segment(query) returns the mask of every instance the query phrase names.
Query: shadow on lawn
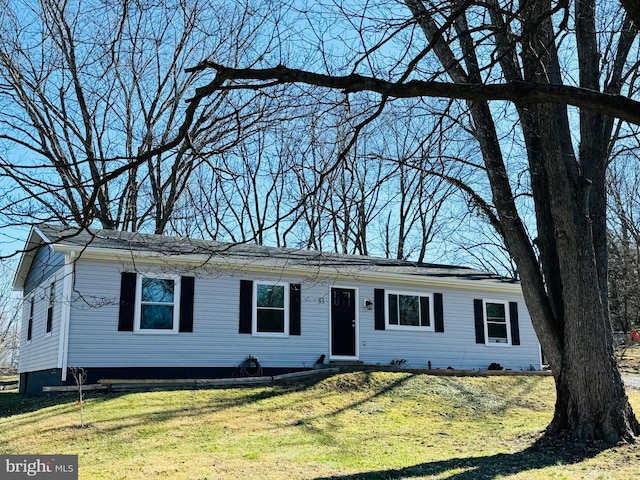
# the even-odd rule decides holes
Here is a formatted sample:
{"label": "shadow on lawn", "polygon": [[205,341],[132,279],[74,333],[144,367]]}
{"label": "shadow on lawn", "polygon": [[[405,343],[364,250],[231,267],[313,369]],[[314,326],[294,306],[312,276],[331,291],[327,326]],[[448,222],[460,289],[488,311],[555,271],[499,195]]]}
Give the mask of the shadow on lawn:
{"label": "shadow on lawn", "polygon": [[[284,395],[309,388],[333,375],[328,374],[312,378],[284,383],[266,388],[254,385],[218,386],[209,386],[199,387],[166,385],[158,387],[141,388],[114,392],[86,392],[84,396],[85,400],[90,400],[94,402],[102,402],[129,395],[146,392],[171,391],[205,391],[225,390],[230,388],[247,391],[246,395],[240,395],[236,398],[214,404],[211,409],[227,408],[253,402],[264,399]],[[77,401],[78,393],[53,393],[46,395],[27,395],[15,392],[1,392],[0,397],[0,419],[15,415],[36,412],[44,408],[53,407],[64,407]]]}
{"label": "shadow on lawn", "polygon": [[10,393],[4,393],[0,394],[0,418],[4,418],[20,414],[36,412],[42,409],[57,406],[63,407],[64,405],[77,400],[77,394],[61,394],[49,396],[30,396],[14,392]]}
{"label": "shadow on lawn", "polygon": [[495,479],[527,471],[540,469],[551,466],[576,464],[594,456],[610,447],[605,445],[578,450],[571,451],[561,444],[546,445],[535,444],[525,450],[511,454],[498,454],[482,457],[457,458],[446,460],[423,463],[399,469],[381,470],[357,474],[349,474],[327,477],[319,477],[314,480],[377,480],[410,479],[416,477],[427,477],[436,476],[441,479],[458,480]]}
{"label": "shadow on lawn", "polygon": [[[138,425],[163,422],[178,416],[197,416],[257,402],[263,400],[285,395],[310,388],[331,375],[325,375],[320,377],[266,387],[248,385],[244,386],[235,386],[231,388],[244,392],[236,396],[219,398],[214,395],[205,403],[170,409],[162,405],[158,405],[156,410],[146,411],[142,413],[134,413],[124,409],[121,417],[115,416],[108,419],[114,425],[108,429],[114,431]],[[34,423],[40,421],[41,417],[46,417],[57,413],[68,413],[70,407],[78,401],[78,393],[59,393],[43,396],[34,396],[15,393],[3,393],[0,397],[0,419],[22,414],[29,414],[28,418],[23,419],[21,423]],[[226,390],[230,387],[215,386],[211,387],[195,388],[180,386],[172,387],[164,387],[113,392],[86,392],[84,399],[94,405],[104,402],[108,402],[121,397],[143,393],[178,391],[207,391]]]}

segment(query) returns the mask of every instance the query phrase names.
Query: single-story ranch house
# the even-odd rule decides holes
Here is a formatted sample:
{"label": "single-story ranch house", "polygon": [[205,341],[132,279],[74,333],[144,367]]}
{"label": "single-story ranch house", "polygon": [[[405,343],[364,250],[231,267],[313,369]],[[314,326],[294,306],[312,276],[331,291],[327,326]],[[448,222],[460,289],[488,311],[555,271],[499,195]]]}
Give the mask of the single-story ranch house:
{"label": "single-story ranch house", "polygon": [[32,228],[13,286],[24,294],[19,371],[21,392],[40,393],[43,386],[74,384],[70,368],[85,367],[89,384],[100,379],[213,378],[232,376],[247,357],[256,357],[266,376],[313,368],[321,363],[350,361],[367,365],[399,364],[414,368],[486,369],[492,362],[513,370],[541,369],[541,351],[517,281],[467,268],[365,257],[104,230],[78,231],[49,224]]}

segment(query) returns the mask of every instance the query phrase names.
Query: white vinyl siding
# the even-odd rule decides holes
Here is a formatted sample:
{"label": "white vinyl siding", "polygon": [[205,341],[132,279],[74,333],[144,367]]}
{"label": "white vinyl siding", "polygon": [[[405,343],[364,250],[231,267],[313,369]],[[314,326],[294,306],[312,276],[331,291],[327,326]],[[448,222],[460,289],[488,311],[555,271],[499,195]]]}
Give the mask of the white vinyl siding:
{"label": "white vinyl siding", "polygon": [[24,282],[24,290],[23,294],[26,295],[32,292],[37,288],[42,288],[44,282],[61,269],[64,265],[65,256],[62,253],[54,252],[49,246],[45,245],[38,249],[34,256],[33,260]]}
{"label": "white vinyl siding", "polygon": [[[389,329],[375,330],[374,310],[369,310],[362,304],[360,308],[360,328],[359,332],[360,346],[359,359],[368,364],[390,365],[393,360],[406,360],[404,366],[409,368],[427,368],[430,361],[433,368],[445,369],[449,367],[456,369],[484,370],[493,362],[499,363],[506,368],[516,370],[541,369],[540,348],[527,311],[523,308],[519,309],[520,345],[516,347],[498,348],[475,343],[475,331],[474,298],[482,297],[482,292],[467,290],[457,290],[439,287],[431,289],[443,294],[444,332],[419,336],[415,330]],[[363,298],[373,298],[373,288],[390,288],[386,285],[374,285],[367,283],[360,283],[360,293]],[[522,302],[522,297],[514,294],[500,295],[492,291],[490,299],[503,302]],[[395,286],[393,290],[402,290]]]}
{"label": "white vinyl siding", "polygon": [[[435,287],[427,284],[419,290],[399,283],[358,281],[354,278],[332,278],[315,275],[307,276],[245,271],[237,268],[229,271],[171,267],[166,264],[148,265],[136,261],[135,270],[144,276],[195,276],[193,335],[139,335],[118,331],[118,319],[121,271],[132,271],[133,266],[123,261],[89,260],[80,258],[76,265],[75,289],[69,323],[68,365],[90,367],[235,367],[250,355],[256,356],[263,367],[313,367],[315,360],[323,354],[329,356],[330,336],[330,302],[328,296],[332,285],[357,289],[361,299],[374,299],[374,289],[401,292],[438,292],[443,294],[444,316],[444,331],[420,335],[410,329],[374,330],[374,311],[366,308],[363,301],[357,303],[358,335],[358,358],[366,364],[388,365],[395,359],[406,359],[406,367],[427,368],[429,360],[434,368],[486,369],[493,361],[513,370],[540,368],[540,354],[539,345],[525,308],[520,309],[520,331],[521,345],[516,348],[489,348],[484,344],[475,344],[473,299],[487,297],[503,302],[522,301],[522,295],[492,293],[489,297],[478,290]],[[240,305],[240,279],[251,278],[255,284],[301,284],[301,335],[243,335],[238,332]]]}
{"label": "white vinyl siding", "polygon": [[[63,276],[63,268],[55,273],[53,278],[49,281],[44,282],[24,298],[22,310],[22,327],[19,366],[19,372],[36,371],[56,368],[58,363],[58,352],[62,306],[60,299],[61,289],[54,287],[52,297],[50,287],[54,281],[56,285],[62,285],[61,280]],[[47,322],[51,317],[51,331],[47,333]],[[27,340],[29,324],[31,322],[31,339]]]}
{"label": "white vinyl siding", "polygon": [[[227,275],[217,271],[212,274],[198,270],[167,272],[173,275],[187,274],[195,277],[193,335],[133,335],[129,332],[118,332],[118,315],[121,272],[131,270],[130,266],[115,262],[81,260],[76,264],[76,285],[82,285],[88,302],[74,301],[71,313],[68,366],[121,367],[135,366],[156,367],[170,366],[181,367],[235,367],[252,354],[265,367],[312,367],[316,359],[328,350],[327,290],[323,286],[320,293],[303,282],[300,289],[308,294],[302,296],[302,335],[296,336],[242,335],[238,333],[240,273]],[[137,263],[136,267],[141,274],[150,276],[168,270],[166,266],[158,268]],[[255,283],[273,283],[274,279],[270,274],[251,274]],[[277,276],[284,283],[300,283],[301,278]]]}

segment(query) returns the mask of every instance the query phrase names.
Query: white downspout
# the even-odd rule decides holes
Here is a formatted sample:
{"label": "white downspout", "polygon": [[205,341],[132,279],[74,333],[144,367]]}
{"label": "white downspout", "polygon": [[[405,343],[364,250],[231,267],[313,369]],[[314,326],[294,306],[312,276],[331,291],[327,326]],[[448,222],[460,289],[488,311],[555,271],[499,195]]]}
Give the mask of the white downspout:
{"label": "white downspout", "polygon": [[74,276],[75,260],[76,254],[74,250],[65,255],[65,261],[63,282],[62,305],[59,343],[58,354],[58,366],[61,370],[61,380],[66,382],[67,376],[68,352],[69,336],[69,326],[71,310],[71,305]]}

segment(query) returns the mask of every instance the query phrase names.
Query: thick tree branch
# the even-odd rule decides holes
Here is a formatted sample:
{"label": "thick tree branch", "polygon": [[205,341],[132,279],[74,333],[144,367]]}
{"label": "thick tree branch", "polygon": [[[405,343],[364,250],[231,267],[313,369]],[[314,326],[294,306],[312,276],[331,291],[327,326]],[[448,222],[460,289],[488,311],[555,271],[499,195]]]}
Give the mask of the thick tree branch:
{"label": "thick tree branch", "polygon": [[640,24],[640,2],[637,0],[620,0],[620,2],[626,11],[629,16],[634,22],[636,26],[636,30]]}
{"label": "thick tree branch", "polygon": [[546,84],[515,81],[502,84],[481,85],[477,84],[458,84],[442,82],[411,80],[405,83],[396,83],[356,74],[344,76],[336,76],[321,74],[280,66],[264,69],[239,69],[227,67],[213,62],[204,62],[186,71],[190,72],[212,69],[218,71],[215,80],[209,84],[196,90],[196,95],[190,101],[199,100],[217,90],[245,88],[256,88],[250,85],[224,85],[227,80],[256,80],[283,83],[300,83],[343,90],[346,93],[369,91],[396,98],[428,97],[452,98],[470,101],[510,101],[520,107],[540,103],[550,103],[562,105],[570,105],[604,115],[619,118],[633,124],[640,125],[640,102],[618,95],[607,94],[584,88],[555,84]]}

